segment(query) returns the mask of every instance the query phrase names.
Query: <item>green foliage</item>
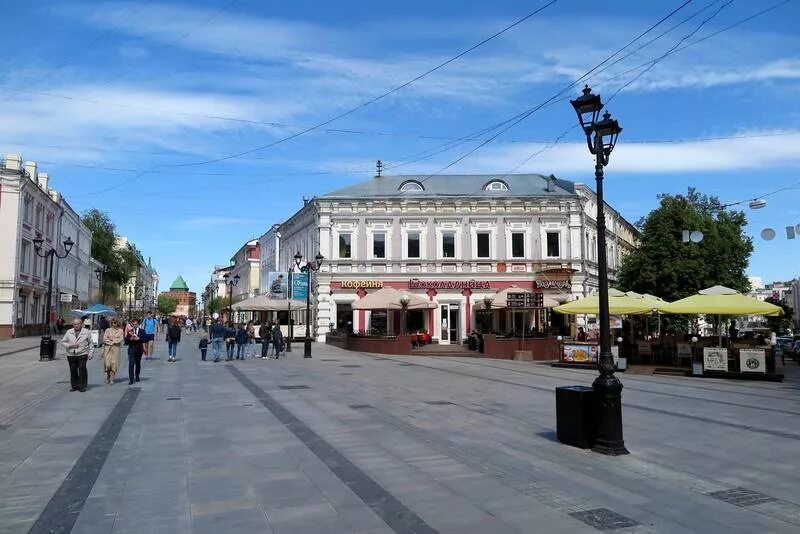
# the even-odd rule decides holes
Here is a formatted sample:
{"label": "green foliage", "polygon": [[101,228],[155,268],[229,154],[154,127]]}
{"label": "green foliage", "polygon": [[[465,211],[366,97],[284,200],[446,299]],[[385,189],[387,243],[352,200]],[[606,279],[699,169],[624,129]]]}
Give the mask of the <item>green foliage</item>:
{"label": "green foliage", "polygon": [[[724,210],[717,198],[698,193],[693,187],[684,195],[659,195],[660,205],[639,223],[641,238],[639,248],[624,258],[620,269],[618,285],[621,289],[653,294],[671,301],[689,296],[704,288],[721,285],[743,292],[749,291],[749,283],[745,273],[753,248],[751,238],[745,235],[746,216],[741,212]],[[687,319],[676,316],[663,316],[662,332],[686,332]],[[701,243],[683,243],[682,230],[699,230],[705,235]]]}
{"label": "green foliage", "polygon": [[103,284],[107,295],[113,294],[118,287],[126,282],[139,266],[139,259],[135,252],[129,249],[117,249],[115,227],[108,214],[97,209],[91,209],[84,213],[82,219],[84,223],[92,232],[92,256],[106,266],[108,270],[103,279]]}
{"label": "green foliage", "polygon": [[208,315],[212,315],[220,311],[221,307],[220,299],[217,297],[211,297],[206,304],[206,310]]}
{"label": "green foliage", "polygon": [[765,301],[783,308],[784,315],[775,317],[767,317],[767,324],[771,330],[775,332],[779,335],[791,331],[793,326],[793,309],[781,300],[768,297]]}
{"label": "green foliage", "polygon": [[158,296],[156,308],[160,314],[164,315],[168,315],[172,313],[176,310],[179,301],[175,298],[163,294]]}

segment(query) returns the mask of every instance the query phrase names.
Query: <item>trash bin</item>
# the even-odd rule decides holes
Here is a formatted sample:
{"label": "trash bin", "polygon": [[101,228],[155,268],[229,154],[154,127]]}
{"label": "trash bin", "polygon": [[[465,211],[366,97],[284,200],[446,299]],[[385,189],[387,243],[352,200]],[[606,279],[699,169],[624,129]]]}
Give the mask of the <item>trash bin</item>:
{"label": "trash bin", "polygon": [[594,390],[590,387],[576,385],[570,386],[556,387],[556,402],[557,438],[563,443],[585,449],[590,448],[594,445],[595,431],[594,402]]}
{"label": "trash bin", "polygon": [[40,361],[53,360],[55,356],[55,340],[50,337],[52,336],[42,336],[40,343]]}

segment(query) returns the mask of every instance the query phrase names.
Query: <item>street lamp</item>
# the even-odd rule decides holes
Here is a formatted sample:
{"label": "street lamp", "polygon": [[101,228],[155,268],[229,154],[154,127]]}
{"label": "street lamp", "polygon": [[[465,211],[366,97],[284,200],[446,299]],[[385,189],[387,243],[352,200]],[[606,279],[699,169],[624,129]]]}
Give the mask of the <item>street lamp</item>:
{"label": "street lamp", "polygon": [[407,330],[407,313],[408,305],[410,301],[410,296],[405,292],[400,298],[400,303],[402,308],[401,331],[401,335],[405,335]]}
{"label": "street lamp", "polygon": [[315,258],[315,263],[307,262],[302,267],[300,266],[303,257],[298,250],[294,257],[296,267],[303,273],[307,274],[306,309],[306,327],[304,343],[304,358],[312,358],[311,345],[312,341],[310,331],[311,314],[310,309],[311,277],[312,273],[320,270],[324,257],[319,251]]}
{"label": "street lamp", "polygon": [[63,255],[53,248],[45,252],[42,251],[44,240],[39,232],[33,240],[36,255],[42,258],[49,258],[50,263],[49,268],[48,293],[48,306],[46,315],[43,319],[43,335],[47,336],[50,332],[50,323],[52,308],[52,289],[53,273],[54,257],[61,259],[66,258],[70,253],[74,243],[69,236],[63,241],[64,252]]}
{"label": "street lamp", "polygon": [[608,163],[610,155],[622,130],[617,120],[612,119],[608,110],[603,115],[603,119],[597,120],[603,107],[600,95],[592,94],[590,88],[586,85],[581,96],[571,102],[578,116],[580,124],[585,134],[589,150],[596,158],[595,172],[597,200],[597,228],[598,238],[597,245],[599,292],[600,348],[599,363],[599,375],[593,383],[593,388],[598,405],[596,423],[596,439],[593,450],[602,454],[613,455],[628,454],[623,438],[621,399],[622,384],[614,374],[614,364],[611,349],[611,339],[609,319],[608,282],[606,248],[606,228],[604,212],[603,186],[604,168]]}
{"label": "street lamp", "polygon": [[104,280],[105,276],[109,271],[108,267],[104,265],[102,269],[98,268],[94,271],[97,278],[99,282],[101,293],[101,303],[105,305],[105,291]]}
{"label": "street lamp", "polygon": [[132,311],[132,303],[134,298],[138,299],[141,298],[141,294],[140,289],[137,282],[131,285],[128,285],[126,292],[128,296],[129,303],[128,310],[128,319],[130,322],[133,318]]}
{"label": "street lamp", "polygon": [[490,296],[486,295],[483,300],[484,304],[484,334],[489,333],[491,329],[492,309],[492,304],[494,299]]}
{"label": "street lamp", "polygon": [[232,295],[233,287],[237,285],[241,277],[238,274],[230,278],[229,272],[223,275],[224,282],[227,286],[229,297],[229,322],[232,322]]}

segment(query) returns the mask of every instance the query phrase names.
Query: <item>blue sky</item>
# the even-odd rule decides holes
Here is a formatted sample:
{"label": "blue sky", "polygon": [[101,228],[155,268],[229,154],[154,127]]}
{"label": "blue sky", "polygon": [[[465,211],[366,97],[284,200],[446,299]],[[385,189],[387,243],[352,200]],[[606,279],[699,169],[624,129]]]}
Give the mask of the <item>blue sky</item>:
{"label": "blue sky", "polygon": [[[166,287],[180,273],[196,291],[206,282],[213,264],[225,264],[241,245],[300,208],[303,195],[313,196],[371,177],[376,159],[384,160],[388,174],[434,173],[478,144],[475,140],[418,162],[402,165],[412,155],[502,121],[544,101],[683,2],[605,2],[602,16],[588,1],[562,0],[495,40],[420,81],[321,130],[252,154],[211,164],[180,167],[261,146],[347,110],[457,54],[545,2],[408,1],[404,2],[259,2],[254,0],[91,2],[10,2],[4,5],[5,32],[0,32],[0,49],[6,51],[0,85],[0,150],[36,161],[79,212],[94,207],[108,211],[119,228],[153,261]],[[684,192],[689,185],[731,202],[760,196],[783,187],[793,187],[768,197],[768,207],[747,213],[756,244],[749,271],[769,282],[800,275],[800,239],[787,241],[783,227],[800,223],[800,111],[796,97],[800,66],[800,2],[795,0],[745,24],[668,57],[634,80],[642,70],[611,78],[664,53],[709,19],[684,45],[779,2],[695,0],[639,42],[634,48],[693,15],[689,21],[588,81],[606,97],[628,83],[608,107],[625,128],[606,173],[606,199],[633,222],[657,205],[657,193]],[[546,107],[447,171],[465,173],[539,172],[591,184],[594,165],[577,130],[569,132],[561,142],[533,157],[576,122],[572,108],[564,101]],[[775,227],[779,237],[768,243],[758,236],[763,228]]]}

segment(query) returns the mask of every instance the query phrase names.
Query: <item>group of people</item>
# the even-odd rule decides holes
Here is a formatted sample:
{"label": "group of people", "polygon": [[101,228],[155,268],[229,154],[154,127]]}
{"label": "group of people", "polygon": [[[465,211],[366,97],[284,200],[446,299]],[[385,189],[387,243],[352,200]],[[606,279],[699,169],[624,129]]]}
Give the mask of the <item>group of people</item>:
{"label": "group of people", "polygon": [[[210,341],[214,363],[220,361],[223,343],[225,344],[227,357],[226,362],[235,359],[246,359],[250,357],[257,357],[256,344],[257,336],[261,341],[261,359],[270,359],[270,347],[276,360],[285,349],[283,335],[277,322],[270,323],[266,322],[260,325],[257,333],[253,321],[235,327],[233,323],[225,324],[218,318],[210,327]],[[200,341],[201,359],[206,362],[207,351],[209,340],[205,335]]]}

